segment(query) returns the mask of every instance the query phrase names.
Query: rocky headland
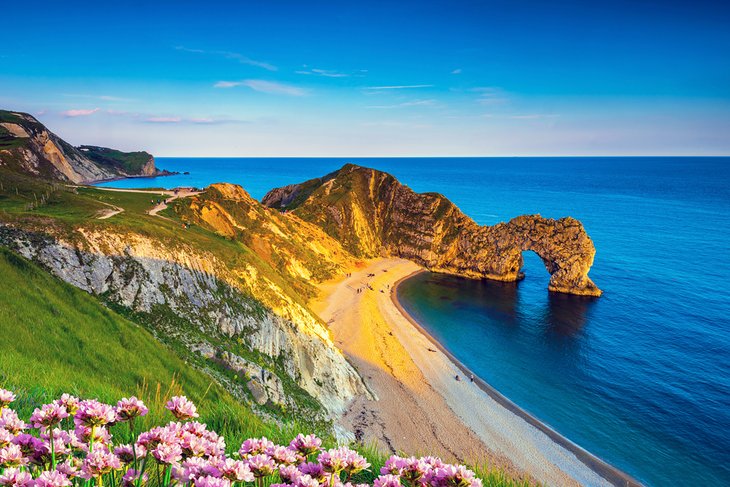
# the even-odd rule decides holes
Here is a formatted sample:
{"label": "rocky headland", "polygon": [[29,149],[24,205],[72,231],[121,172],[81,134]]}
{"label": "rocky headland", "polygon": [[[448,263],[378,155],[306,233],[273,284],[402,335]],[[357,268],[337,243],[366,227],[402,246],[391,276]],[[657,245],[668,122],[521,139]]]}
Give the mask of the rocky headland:
{"label": "rocky headland", "polygon": [[551,276],[549,291],[600,297],[601,291],[588,276],[595,254],[594,244],[579,221],[569,217],[558,219],[543,218],[539,215],[526,215],[492,226],[480,226],[462,212],[444,196],[436,193],[419,194],[397,181],[392,175],[376,170],[348,164],[339,170],[324,177],[272,190],[262,200],[266,206],[291,213],[297,217],[320,227],[356,257],[367,258],[385,256],[404,258],[415,262],[434,272],[441,272],[472,278],[484,278],[505,281],[515,281],[522,278],[522,252],[529,250],[539,254]]}

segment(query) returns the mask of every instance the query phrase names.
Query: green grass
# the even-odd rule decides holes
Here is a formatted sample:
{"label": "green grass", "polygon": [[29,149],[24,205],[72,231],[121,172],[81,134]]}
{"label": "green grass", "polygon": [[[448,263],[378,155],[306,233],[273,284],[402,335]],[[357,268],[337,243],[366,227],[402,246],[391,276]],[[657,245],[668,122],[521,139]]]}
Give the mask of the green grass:
{"label": "green grass", "polygon": [[93,146],[80,146],[78,148],[82,154],[101,166],[111,167],[122,171],[128,174],[140,174],[144,166],[148,163],[152,156],[149,153],[141,151],[135,152],[124,152],[108,148]]}

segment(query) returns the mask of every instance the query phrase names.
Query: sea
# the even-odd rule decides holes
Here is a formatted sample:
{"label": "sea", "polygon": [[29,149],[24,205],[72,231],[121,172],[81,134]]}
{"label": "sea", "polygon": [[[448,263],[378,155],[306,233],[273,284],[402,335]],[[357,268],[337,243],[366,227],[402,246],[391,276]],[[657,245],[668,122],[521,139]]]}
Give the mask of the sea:
{"label": "sea", "polygon": [[398,297],[405,309],[433,336],[471,370],[517,404],[577,444],[648,485],[671,486],[730,485],[730,158],[678,157],[636,157],[492,158],[157,158],[159,168],[190,173],[159,178],[122,180],[103,184],[114,188],[200,186],[222,181],[240,184],[258,200],[271,188],[322,176],[349,162],[389,172],[416,191],[443,193],[479,224],[491,225],[525,213],[555,218],[571,216],[580,220],[598,249],[589,277],[605,292],[599,299],[548,293],[549,275],[537,254],[524,252],[525,279],[517,283],[478,281],[424,272],[399,286]]}

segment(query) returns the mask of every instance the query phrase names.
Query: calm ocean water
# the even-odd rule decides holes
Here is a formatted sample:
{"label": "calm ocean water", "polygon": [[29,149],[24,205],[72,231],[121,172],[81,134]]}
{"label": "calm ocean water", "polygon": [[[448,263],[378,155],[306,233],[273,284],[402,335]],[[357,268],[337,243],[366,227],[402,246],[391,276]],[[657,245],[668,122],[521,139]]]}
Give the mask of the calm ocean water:
{"label": "calm ocean water", "polygon": [[493,224],[524,213],[538,213],[548,217],[572,216],[581,220],[594,241],[598,252],[590,276],[605,293],[599,300],[547,293],[548,274],[537,255],[525,252],[525,280],[516,284],[474,281],[424,273],[402,284],[398,294],[405,308],[466,365],[508,397],[575,442],[650,485],[730,485],[730,227],[730,158],[654,158],[288,159],[198,159],[158,158],[158,165],[169,170],[190,171],[190,175],[109,183],[115,187],[202,186],[218,181],[239,183],[258,199],[270,188],[326,174],[348,161],[388,171],[415,190],[442,192],[480,224]]}

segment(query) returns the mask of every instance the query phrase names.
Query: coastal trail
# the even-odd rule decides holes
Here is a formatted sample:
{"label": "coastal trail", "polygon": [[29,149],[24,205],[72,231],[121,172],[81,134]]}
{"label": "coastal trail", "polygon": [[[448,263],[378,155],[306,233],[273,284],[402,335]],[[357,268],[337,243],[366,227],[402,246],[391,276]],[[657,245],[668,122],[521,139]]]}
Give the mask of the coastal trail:
{"label": "coastal trail", "polygon": [[[168,218],[158,214],[161,211],[168,208],[168,203],[176,199],[197,195],[202,192],[185,188],[181,188],[172,190],[140,190],[132,189],[110,188],[94,187],[94,189],[105,191],[149,194],[153,196],[171,196],[161,200],[145,213],[150,215],[169,220]],[[97,218],[99,219],[106,219],[123,212],[124,209],[111,204],[102,202],[104,204],[113,208]]]}
{"label": "coastal trail", "polygon": [[365,443],[374,441],[392,452],[404,452],[409,455],[436,454],[448,460],[502,468],[515,477],[530,478],[551,485],[580,485],[601,486],[612,485],[567,449],[520,416],[502,405],[465,376],[463,371],[406,317],[390,295],[399,281],[422,269],[414,263],[400,259],[376,259],[342,279],[320,284],[321,295],[309,305],[330,326],[335,342],[354,365],[378,400],[374,401],[363,397],[354,399],[340,421],[355,433],[357,439]]}

